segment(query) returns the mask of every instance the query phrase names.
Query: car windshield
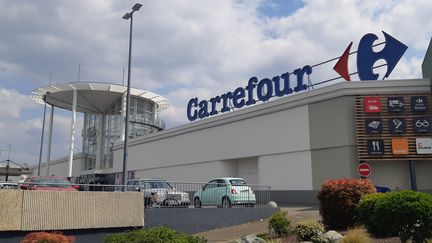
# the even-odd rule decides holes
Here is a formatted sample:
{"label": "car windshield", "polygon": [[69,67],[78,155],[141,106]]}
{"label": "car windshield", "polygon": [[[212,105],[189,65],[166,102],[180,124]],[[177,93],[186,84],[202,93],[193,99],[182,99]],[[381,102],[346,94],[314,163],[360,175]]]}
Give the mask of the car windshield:
{"label": "car windshield", "polygon": [[53,187],[69,187],[71,183],[69,181],[64,178],[33,178],[28,182],[32,183],[36,183],[34,184],[38,186]]}
{"label": "car windshield", "polygon": [[238,179],[231,179],[233,180],[229,180],[231,185],[246,185],[246,182],[244,180]]}
{"label": "car windshield", "polygon": [[151,181],[147,182],[149,183],[151,188],[165,188],[172,189],[172,187],[168,182],[164,181]]}

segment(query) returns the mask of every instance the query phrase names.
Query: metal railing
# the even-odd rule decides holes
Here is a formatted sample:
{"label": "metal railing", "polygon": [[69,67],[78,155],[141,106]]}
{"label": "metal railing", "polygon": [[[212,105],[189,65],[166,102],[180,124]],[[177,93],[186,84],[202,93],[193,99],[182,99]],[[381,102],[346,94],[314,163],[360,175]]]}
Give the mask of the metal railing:
{"label": "metal railing", "polygon": [[[214,183],[184,182],[176,181],[135,179],[129,181],[127,185],[86,184],[44,183],[21,183],[13,182],[13,186],[6,189],[35,190],[83,191],[112,192],[122,192],[123,190],[127,192],[142,192],[144,195],[145,207],[169,208],[176,207],[190,208],[213,207],[222,207],[226,208],[237,207],[259,207],[266,206],[270,200],[270,186],[253,184],[236,184]],[[11,184],[12,182],[3,182]],[[2,182],[0,182],[1,189]]]}

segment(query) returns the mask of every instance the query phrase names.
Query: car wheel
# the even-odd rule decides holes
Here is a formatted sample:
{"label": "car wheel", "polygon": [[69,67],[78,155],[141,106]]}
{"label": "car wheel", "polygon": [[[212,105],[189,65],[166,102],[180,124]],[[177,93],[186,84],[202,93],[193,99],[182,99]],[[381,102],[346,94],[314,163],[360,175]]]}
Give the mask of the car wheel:
{"label": "car wheel", "polygon": [[222,200],[222,207],[224,208],[228,208],[232,207],[232,205],[230,199],[226,197],[225,196]]}
{"label": "car wheel", "polygon": [[194,199],[194,207],[197,208],[201,208],[202,206],[202,204],[199,198],[198,197]]}

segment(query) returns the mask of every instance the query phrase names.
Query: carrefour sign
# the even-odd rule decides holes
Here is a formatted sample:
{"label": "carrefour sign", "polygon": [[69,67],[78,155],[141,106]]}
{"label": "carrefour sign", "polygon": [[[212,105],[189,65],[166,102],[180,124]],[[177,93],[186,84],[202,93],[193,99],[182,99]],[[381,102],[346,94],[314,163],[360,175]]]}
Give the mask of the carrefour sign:
{"label": "carrefour sign", "polygon": [[[256,77],[251,77],[248,81],[246,87],[239,87],[234,90],[214,97],[207,100],[201,100],[197,97],[191,98],[188,103],[187,108],[187,116],[190,121],[201,119],[211,116],[230,111],[232,107],[239,108],[252,105],[259,101],[265,102],[274,97],[281,97],[305,90],[309,87],[304,82],[305,75],[312,75],[313,69],[309,64],[303,67],[296,69],[291,72],[287,72],[272,78],[264,78],[260,80]],[[373,66],[376,61],[381,59],[385,61],[387,66],[387,71],[384,77],[388,77],[408,47],[383,31],[386,42],[383,49],[377,53],[372,50],[374,41],[379,38],[375,35],[370,33],[363,36],[359,43],[357,53],[357,70],[360,80],[377,80],[379,75],[373,72]],[[350,74],[348,66],[348,61],[352,44],[351,42],[333,68],[341,77],[350,82]]]}

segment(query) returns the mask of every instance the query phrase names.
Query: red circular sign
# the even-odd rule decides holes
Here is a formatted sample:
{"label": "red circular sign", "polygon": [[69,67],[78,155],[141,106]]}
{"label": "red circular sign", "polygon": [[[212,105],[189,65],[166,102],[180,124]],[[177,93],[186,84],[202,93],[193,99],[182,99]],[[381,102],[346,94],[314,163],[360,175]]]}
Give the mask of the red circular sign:
{"label": "red circular sign", "polygon": [[369,176],[371,172],[371,168],[369,164],[365,163],[360,163],[357,167],[357,171],[360,176],[365,177]]}

